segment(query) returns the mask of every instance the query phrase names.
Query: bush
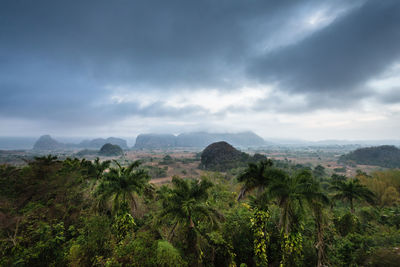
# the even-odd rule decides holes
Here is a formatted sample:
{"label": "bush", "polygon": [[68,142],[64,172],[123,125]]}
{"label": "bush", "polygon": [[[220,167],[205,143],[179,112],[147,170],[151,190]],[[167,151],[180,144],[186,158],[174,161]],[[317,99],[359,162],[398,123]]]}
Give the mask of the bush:
{"label": "bush", "polygon": [[163,267],[174,266],[183,266],[181,267],[187,266],[187,264],[182,258],[178,250],[172,246],[169,242],[164,240],[160,240],[157,244],[156,258],[156,262],[157,266]]}
{"label": "bush", "polygon": [[395,267],[399,265],[400,261],[400,249],[398,248],[381,248],[376,250],[368,257],[368,258],[365,263],[366,266],[375,267],[383,266],[388,267]]}
{"label": "bush", "polygon": [[117,247],[114,256],[117,260],[119,262],[129,266],[157,266],[156,261],[157,243],[153,234],[149,232],[145,231],[146,232],[139,232],[135,238],[131,235],[126,237],[122,244]]}
{"label": "bush", "polygon": [[71,265],[80,266],[84,265],[87,266],[94,264],[97,256],[104,256],[106,257],[110,255],[112,250],[111,247],[111,239],[110,224],[109,220],[105,217],[101,216],[93,216],[95,217],[86,218],[84,221],[84,227],[78,231],[81,233],[73,243],[69,251],[68,259],[69,259]]}
{"label": "bush", "polygon": [[351,213],[347,213],[341,217],[335,218],[334,221],[335,226],[337,231],[339,232],[341,236],[345,236],[351,233],[358,231],[360,228],[360,223],[357,217]]}

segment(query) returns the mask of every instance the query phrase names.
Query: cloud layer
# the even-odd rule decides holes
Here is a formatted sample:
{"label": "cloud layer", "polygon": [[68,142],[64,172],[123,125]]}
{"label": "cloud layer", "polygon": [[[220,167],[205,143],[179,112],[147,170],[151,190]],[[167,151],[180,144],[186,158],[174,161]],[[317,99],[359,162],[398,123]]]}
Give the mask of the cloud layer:
{"label": "cloud layer", "polygon": [[[342,125],[335,131],[338,138],[368,138],[381,136],[358,134],[380,123],[385,137],[394,136],[392,124],[398,116],[400,100],[399,78],[400,74],[400,4],[397,0],[377,1],[240,1],[177,1],[148,0],[144,1],[37,1],[7,0],[0,3],[0,121],[5,126],[2,135],[20,134],[26,124],[26,135],[44,132],[69,135],[135,135],[142,131],[179,132],[195,130],[224,131],[253,130],[266,137],[270,135],[269,127],[276,129],[273,135],[280,136],[279,130],[296,129],[301,138],[332,138],[332,125]],[[322,124],[318,135],[308,136],[314,129],[322,114],[338,114],[342,116],[331,116],[331,126]],[[349,116],[349,111],[354,117],[350,125],[359,125],[356,130],[338,123]],[[372,122],[366,123],[360,118],[369,113]],[[302,118],[309,120],[305,127],[297,123]]]}

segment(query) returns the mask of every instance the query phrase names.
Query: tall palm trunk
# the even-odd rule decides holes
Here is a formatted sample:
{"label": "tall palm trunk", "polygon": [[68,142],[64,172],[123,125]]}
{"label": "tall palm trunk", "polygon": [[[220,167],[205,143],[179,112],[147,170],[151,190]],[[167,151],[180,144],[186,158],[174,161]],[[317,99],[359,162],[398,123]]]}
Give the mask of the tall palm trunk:
{"label": "tall palm trunk", "polygon": [[316,245],[317,253],[317,267],[319,267],[323,266],[324,252],[324,246],[323,235],[323,231],[321,227],[319,226],[317,227],[319,228],[317,231],[317,238],[318,240]]}
{"label": "tall palm trunk", "polygon": [[316,235],[317,233],[317,242],[315,246],[317,250],[317,267],[319,267],[323,266],[324,252],[324,245],[325,247],[323,236],[324,232],[322,220],[322,212],[319,207],[315,207],[314,209],[315,213]]}
{"label": "tall palm trunk", "polygon": [[281,205],[282,211],[281,209],[281,214],[279,223],[279,227],[283,232],[283,233],[287,235],[288,234],[290,229],[289,216],[289,201],[287,200],[283,200]]}
{"label": "tall palm trunk", "polygon": [[187,242],[186,255],[188,255],[190,259],[191,258],[190,262],[191,262],[190,266],[192,267],[196,267],[200,265],[200,256],[198,242],[197,238],[197,234],[193,223],[191,219],[190,225],[187,230]]}
{"label": "tall palm trunk", "polygon": [[353,215],[355,211],[353,202],[353,198],[351,198],[349,199],[351,208],[351,212]]}

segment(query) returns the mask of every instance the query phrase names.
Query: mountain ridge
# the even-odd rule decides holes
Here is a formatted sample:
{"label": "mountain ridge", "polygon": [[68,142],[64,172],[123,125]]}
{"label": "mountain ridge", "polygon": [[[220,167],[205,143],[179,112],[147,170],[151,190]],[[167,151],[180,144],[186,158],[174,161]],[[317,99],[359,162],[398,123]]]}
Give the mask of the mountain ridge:
{"label": "mountain ridge", "polygon": [[113,137],[109,137],[105,139],[103,138],[97,138],[89,140],[84,140],[77,144],[60,142],[55,139],[47,134],[39,137],[39,139],[35,142],[33,146],[33,150],[40,151],[40,150],[45,151],[58,150],[73,149],[77,149],[81,148],[86,149],[99,149],[105,144],[109,143],[113,145],[117,145],[123,149],[128,149],[126,140],[119,138]]}
{"label": "mountain ridge", "polygon": [[203,148],[214,142],[225,141],[237,147],[259,147],[267,144],[265,140],[256,134],[252,132],[230,133],[218,133],[196,132],[191,132],[189,133],[182,133],[176,136],[172,134],[156,134],[152,133],[146,134],[139,134],[136,139],[136,142],[134,146],[135,149],[144,149],[167,148],[184,147]]}

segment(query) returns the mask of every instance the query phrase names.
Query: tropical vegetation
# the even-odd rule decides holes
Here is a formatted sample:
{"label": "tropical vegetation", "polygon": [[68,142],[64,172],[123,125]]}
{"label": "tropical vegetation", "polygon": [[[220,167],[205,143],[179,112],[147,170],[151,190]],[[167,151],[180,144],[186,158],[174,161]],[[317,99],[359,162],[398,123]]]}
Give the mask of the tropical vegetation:
{"label": "tropical vegetation", "polygon": [[169,184],[153,185],[147,168],[138,161],[128,162],[77,159],[71,158],[62,160],[50,155],[36,158],[23,166],[0,165],[0,266],[278,266],[396,266],[400,260],[400,171],[395,169],[382,170],[368,174],[360,171],[353,177],[338,175],[329,176],[322,166],[318,165],[314,168],[288,164],[268,159],[248,163],[247,167],[238,170],[234,178],[218,172],[204,172],[201,179],[186,179],[175,176]]}

